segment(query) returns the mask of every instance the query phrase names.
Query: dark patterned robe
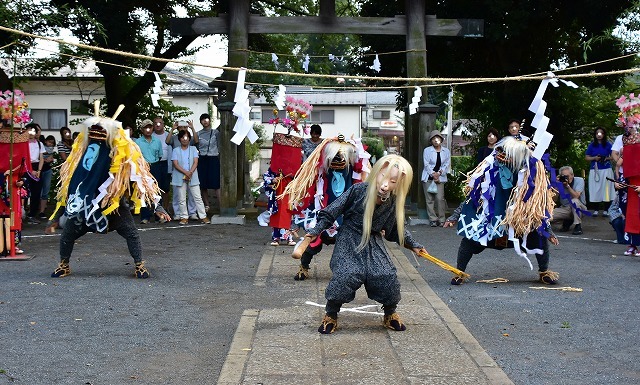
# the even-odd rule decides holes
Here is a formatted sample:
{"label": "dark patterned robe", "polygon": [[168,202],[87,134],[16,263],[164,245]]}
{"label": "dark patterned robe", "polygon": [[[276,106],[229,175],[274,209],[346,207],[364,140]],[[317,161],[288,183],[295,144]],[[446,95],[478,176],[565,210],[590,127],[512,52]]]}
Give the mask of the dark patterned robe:
{"label": "dark patterned robe", "polygon": [[[334,250],[330,264],[333,275],[325,291],[326,300],[344,303],[352,301],[358,288],[364,284],[369,298],[385,305],[394,305],[400,301],[400,284],[397,277],[397,271],[385,246],[381,233],[384,229],[385,237],[388,241],[399,242],[395,213],[395,198],[393,194],[387,201],[376,207],[373,216],[370,240],[363,250],[357,252],[356,249],[361,240],[366,196],[367,183],[359,183],[352,186],[332,203],[318,212],[316,227],[309,230],[309,234],[318,235],[325,229],[331,226],[339,216],[343,214],[343,221],[337,236]],[[403,235],[405,246],[413,248],[423,248],[412,237],[406,227]]]}

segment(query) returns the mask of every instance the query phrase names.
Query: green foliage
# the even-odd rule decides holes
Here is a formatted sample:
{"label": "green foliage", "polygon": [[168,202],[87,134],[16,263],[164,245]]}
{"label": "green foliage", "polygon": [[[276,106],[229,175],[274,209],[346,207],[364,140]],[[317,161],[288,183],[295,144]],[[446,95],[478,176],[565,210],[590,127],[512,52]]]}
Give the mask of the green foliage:
{"label": "green foliage", "polygon": [[[166,59],[172,59],[192,55],[196,50],[187,47],[195,40],[196,36],[176,37],[169,34],[169,19],[177,16],[176,10],[182,9],[188,17],[201,16],[216,16],[221,6],[221,1],[214,0],[205,2],[193,0],[158,0],[151,2],[144,0],[121,1],[97,0],[49,0],[50,8],[54,14],[74,36],[80,43],[119,51],[145,55]],[[130,56],[125,56],[68,46],[62,48],[66,54],[94,59],[103,78],[108,104],[107,114],[112,114],[120,103],[126,107],[119,117],[124,121],[134,121],[139,111],[136,106],[149,92],[155,80],[153,73],[161,71],[167,64],[163,61],[148,61]],[[69,59],[59,55],[47,61],[45,67],[51,70],[69,63]],[[150,71],[141,76],[128,67],[146,69]]]}
{"label": "green foliage", "polygon": [[[0,3],[0,25],[34,34],[48,36],[56,36],[59,32],[61,27],[65,25],[64,17],[46,1],[5,1]],[[0,32],[0,55],[9,58],[33,56],[33,48],[36,43],[36,39],[22,35],[4,32]],[[0,70],[0,90],[12,89],[13,68],[3,66]],[[16,65],[19,73],[44,74],[41,70],[29,62],[21,61]]]}
{"label": "green foliage", "polygon": [[253,128],[258,136],[258,138],[255,143],[250,143],[249,139],[244,141],[245,145],[245,152],[247,161],[251,163],[252,162],[259,159],[260,155],[260,149],[265,139],[265,129],[264,125],[260,124],[254,124]]}
{"label": "green foliage", "polygon": [[180,119],[191,115],[193,113],[189,108],[176,105],[170,100],[164,100],[162,99],[158,100],[159,107],[153,106],[150,95],[145,95],[137,106],[137,118],[134,127],[138,127],[142,120],[147,119],[152,119],[156,116],[162,116],[166,128],[167,127],[172,127],[174,122]]}
{"label": "green foliage", "polygon": [[[339,34],[269,34],[259,35],[251,34],[249,38],[249,46],[248,67],[253,68],[267,69],[275,71],[305,73],[302,64],[306,55],[310,54],[309,73],[338,75],[354,73],[353,61],[350,55],[356,55],[361,45],[358,36]],[[259,2],[252,2],[253,12],[264,15],[275,16],[283,16],[318,15],[319,2],[310,0],[292,0],[285,3]],[[345,86],[358,84],[346,79],[344,84],[337,84],[334,79],[312,78],[304,78],[293,76],[248,73],[247,81],[268,85],[283,84],[294,84],[314,86]],[[336,5],[336,16],[357,16],[357,10],[351,1],[337,0]],[[257,94],[268,96],[268,86],[254,86],[252,91]],[[329,61],[328,57],[330,53],[341,58],[344,54],[344,60]],[[278,65],[273,62],[271,56],[272,52],[278,54]]]}
{"label": "green foliage", "polygon": [[[484,38],[428,37],[427,42],[427,67],[431,77],[498,77],[545,73],[549,70],[588,64],[589,66],[570,71],[556,71],[557,75],[569,73],[595,71],[601,72],[636,67],[636,59],[632,56],[608,61],[630,51],[621,39],[610,32],[617,26],[621,15],[628,15],[627,28],[636,34],[640,29],[637,17],[640,1],[611,0],[607,2],[588,0],[577,9],[573,2],[560,2],[548,0],[520,3],[514,8],[512,2],[489,0],[453,0],[427,3],[428,14],[436,14],[439,19],[473,18],[484,20]],[[580,87],[577,91],[564,86],[557,88],[549,87],[545,95],[548,105],[546,114],[550,119],[548,131],[554,135],[552,153],[564,161],[570,157],[569,151],[577,151],[573,143],[589,142],[592,129],[598,125],[611,129],[617,113],[614,101],[627,87],[624,83],[624,75],[573,79]],[[488,82],[456,85],[455,116],[476,119],[479,123],[472,127],[473,148],[477,148],[485,144],[486,130],[494,126],[502,135],[506,134],[507,120],[512,119],[531,121],[533,114],[527,111],[539,84],[539,80],[514,82]],[[405,13],[403,3],[377,0],[363,0],[361,16],[392,16]],[[397,51],[397,37],[375,36],[362,36],[361,42],[376,52]],[[407,68],[405,53],[396,57],[385,56],[380,76],[405,76]],[[430,88],[426,101],[437,105],[446,98],[449,85]],[[399,106],[407,105],[406,93],[400,92]],[[358,67],[364,73],[368,73],[366,68]]]}
{"label": "green foliage", "polygon": [[376,159],[380,159],[383,155],[385,150],[383,140],[378,137],[366,135],[362,139],[362,143],[368,147],[366,151],[371,155],[373,159],[374,155]]}
{"label": "green foliage", "polygon": [[456,205],[464,200],[463,188],[464,182],[466,179],[466,174],[474,169],[476,165],[475,162],[475,158],[470,156],[451,156],[451,172],[447,175],[448,180],[445,185],[445,198],[450,206],[455,203]]}
{"label": "green foliage", "polygon": [[620,24],[617,29],[612,28],[606,31],[602,36],[594,37],[593,40],[598,39],[606,40],[605,39],[617,38],[621,40],[626,52],[632,53],[640,51],[640,41],[638,38],[638,32],[640,32],[640,1],[636,0],[633,0],[619,18]]}

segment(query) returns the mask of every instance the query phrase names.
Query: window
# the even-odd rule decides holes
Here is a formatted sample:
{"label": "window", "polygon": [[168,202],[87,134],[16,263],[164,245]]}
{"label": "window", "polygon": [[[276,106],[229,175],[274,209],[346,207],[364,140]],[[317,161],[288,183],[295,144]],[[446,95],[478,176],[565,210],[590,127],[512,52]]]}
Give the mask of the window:
{"label": "window", "polygon": [[90,115],[92,114],[92,110],[88,100],[71,100],[70,109],[70,113],[73,115]]}
{"label": "window", "polygon": [[317,110],[319,111],[313,110],[308,123],[319,124],[327,123],[331,124],[335,122],[335,110]]}
{"label": "window", "polygon": [[59,130],[60,127],[67,126],[67,109],[31,109],[31,116],[34,123],[38,123],[42,128],[44,130]]}
{"label": "window", "polygon": [[[262,123],[269,123],[270,120],[274,118],[273,109],[262,109]],[[282,120],[285,116],[285,111],[278,111],[278,117]]]}
{"label": "window", "polygon": [[373,110],[373,119],[375,119],[388,120],[390,117],[390,111],[386,110]]}
{"label": "window", "polygon": [[252,121],[261,120],[261,111],[251,111],[250,114],[250,118]]}

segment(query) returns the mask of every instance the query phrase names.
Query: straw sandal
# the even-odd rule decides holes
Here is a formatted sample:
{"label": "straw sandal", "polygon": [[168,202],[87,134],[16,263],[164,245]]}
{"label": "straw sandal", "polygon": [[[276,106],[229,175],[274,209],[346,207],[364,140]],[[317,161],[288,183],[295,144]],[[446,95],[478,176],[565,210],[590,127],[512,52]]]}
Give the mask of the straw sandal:
{"label": "straw sandal", "polygon": [[150,276],[149,272],[144,265],[145,261],[142,261],[135,264],[135,276],[140,279],[145,279],[150,277]]}
{"label": "straw sandal", "polygon": [[539,272],[540,280],[540,282],[551,285],[557,284],[559,280],[559,273],[551,271],[552,270],[547,270],[543,272]]}
{"label": "straw sandal", "polygon": [[397,312],[395,312],[390,315],[386,315],[385,314],[383,323],[386,328],[396,331],[402,331],[406,330],[406,325],[402,322],[400,317]]}
{"label": "straw sandal", "polygon": [[67,276],[71,274],[70,267],[68,262],[60,262],[58,266],[51,275],[52,278],[58,278]]}
{"label": "straw sandal", "polygon": [[310,269],[303,267],[301,264],[297,273],[294,278],[297,281],[302,281],[310,277],[309,270]]}
{"label": "straw sandal", "polygon": [[338,324],[337,323],[337,318],[333,318],[328,315],[325,315],[322,321],[322,323],[318,329],[318,332],[322,334],[330,334],[334,332],[337,328]]}

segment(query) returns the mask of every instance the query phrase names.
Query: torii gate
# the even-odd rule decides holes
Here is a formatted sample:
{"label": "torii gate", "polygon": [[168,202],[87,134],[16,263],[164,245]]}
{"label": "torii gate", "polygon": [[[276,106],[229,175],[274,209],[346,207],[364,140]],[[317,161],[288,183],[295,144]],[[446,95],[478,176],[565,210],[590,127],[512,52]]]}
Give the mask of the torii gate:
{"label": "torii gate", "polygon": [[[473,19],[438,19],[434,16],[426,14],[426,0],[405,0],[405,15],[390,17],[337,17],[335,11],[335,0],[319,0],[319,16],[269,17],[250,14],[250,0],[234,0],[229,2],[230,7],[229,14],[216,17],[174,19],[170,20],[171,34],[180,35],[227,34],[229,39],[228,54],[228,66],[233,67],[247,67],[248,34],[338,34],[379,35],[406,35],[407,65],[408,77],[422,78],[427,76],[426,55],[426,36],[468,36],[479,37],[483,35],[483,20]],[[243,183],[237,184],[243,177],[244,146],[237,146],[229,140],[233,137],[234,118],[231,113],[235,91],[235,87],[227,87],[227,102],[219,102],[218,109],[221,114],[220,134],[221,142],[220,154],[221,162],[221,216],[237,216],[238,198],[242,196]],[[405,156],[414,167],[414,175],[420,176],[423,166],[421,152],[427,143],[426,135],[434,127],[436,106],[422,105],[419,116],[411,116],[407,121],[405,131]],[[426,206],[424,195],[419,191],[420,179],[415,176],[410,196],[412,202],[418,202],[419,218],[426,218]],[[234,74],[225,73],[226,80],[235,80]]]}

